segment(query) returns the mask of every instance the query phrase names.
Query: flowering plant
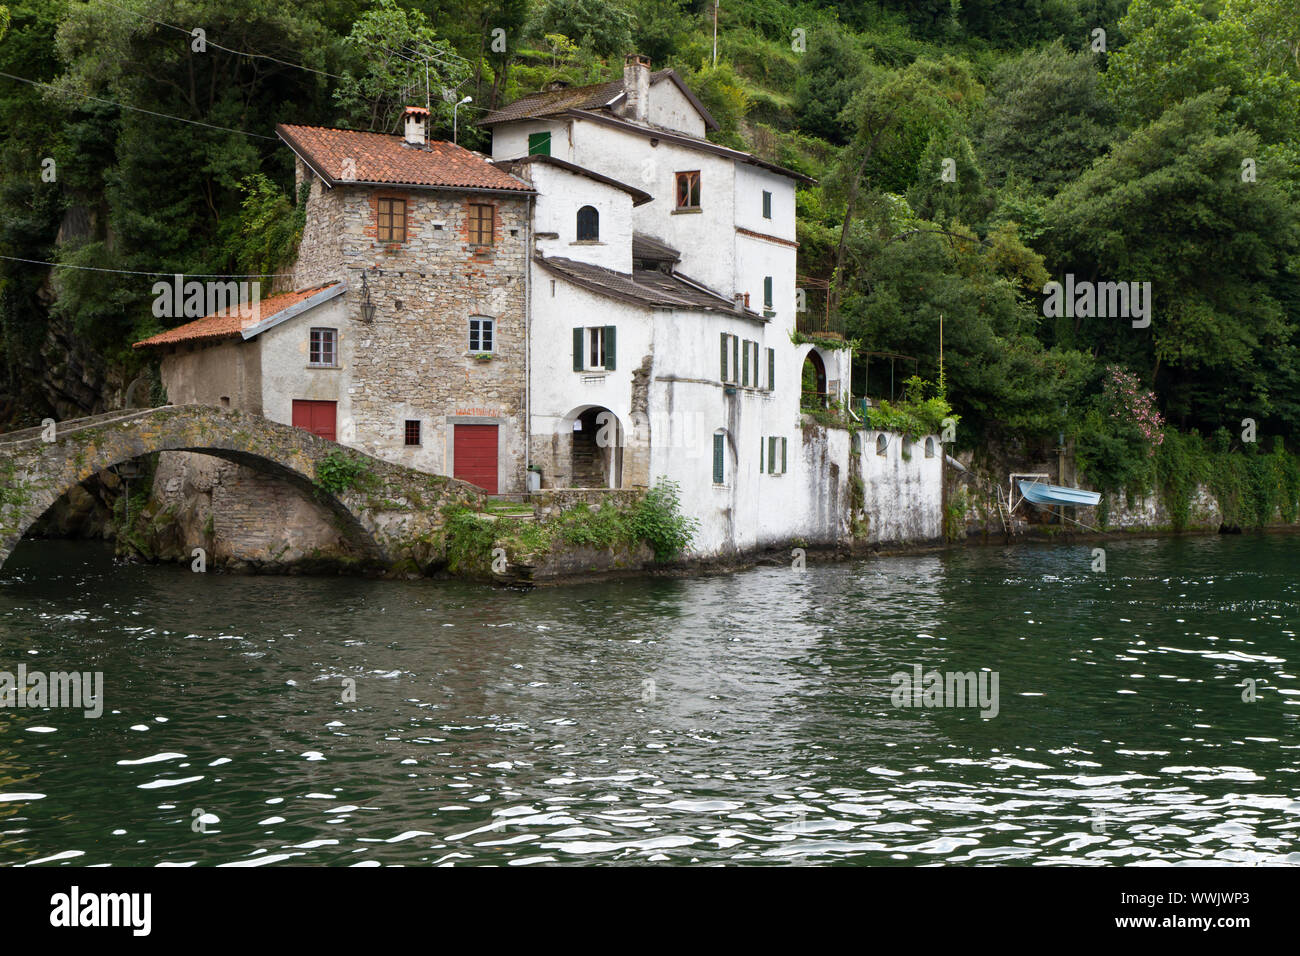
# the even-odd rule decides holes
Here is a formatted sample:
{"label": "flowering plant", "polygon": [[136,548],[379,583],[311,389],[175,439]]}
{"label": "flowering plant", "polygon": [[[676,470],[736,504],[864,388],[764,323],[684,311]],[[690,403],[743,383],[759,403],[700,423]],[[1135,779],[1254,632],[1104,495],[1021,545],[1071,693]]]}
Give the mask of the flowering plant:
{"label": "flowering plant", "polygon": [[1103,402],[1110,407],[1110,417],[1122,425],[1135,429],[1140,438],[1149,445],[1148,454],[1154,455],[1156,449],[1164,440],[1164,420],[1155,406],[1155,394],[1149,390],[1144,389],[1136,375],[1112,364],[1106,368],[1107,377],[1103,386]]}

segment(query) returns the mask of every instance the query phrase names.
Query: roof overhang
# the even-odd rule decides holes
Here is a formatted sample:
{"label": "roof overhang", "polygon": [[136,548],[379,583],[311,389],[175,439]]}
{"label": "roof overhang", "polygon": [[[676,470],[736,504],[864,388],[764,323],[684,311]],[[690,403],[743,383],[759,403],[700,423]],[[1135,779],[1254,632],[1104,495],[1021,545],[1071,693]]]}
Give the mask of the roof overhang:
{"label": "roof overhang", "polygon": [[278,312],[274,315],[253,325],[241,329],[239,335],[246,342],[258,335],[343,294],[349,289],[346,281],[340,281],[308,298]]}
{"label": "roof overhang", "polygon": [[655,139],[733,159],[733,160],[765,169],[771,172],[808,184],[816,184],[817,180],[806,175],[766,161],[747,153],[704,140],[657,127],[648,127],[591,111],[573,109],[564,111],[561,115],[587,120],[636,134],[649,139]]}
{"label": "roof overhang", "polygon": [[511,167],[516,164],[525,165],[536,163],[553,166],[613,187],[630,195],[633,199],[633,206],[639,206],[652,201],[654,197],[649,193],[610,177],[574,163],[551,156],[540,154],[534,154],[509,160],[494,161],[494,166],[507,167],[506,171],[512,175]]}

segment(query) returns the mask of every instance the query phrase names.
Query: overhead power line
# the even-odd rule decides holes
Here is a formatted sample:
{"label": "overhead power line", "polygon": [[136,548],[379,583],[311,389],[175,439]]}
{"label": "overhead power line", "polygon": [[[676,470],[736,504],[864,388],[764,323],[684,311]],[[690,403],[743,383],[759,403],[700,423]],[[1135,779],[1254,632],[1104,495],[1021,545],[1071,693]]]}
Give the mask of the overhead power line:
{"label": "overhead power line", "polygon": [[73,95],[118,108],[220,131],[230,132],[251,137],[274,141],[276,137],[216,125],[132,106],[81,92],[61,89],[51,84],[22,77],[0,71],[0,76],[37,87],[45,88],[61,95]]}
{"label": "overhead power line", "polygon": [[[205,36],[204,41],[206,45],[236,55],[250,58],[263,59],[312,73],[336,79],[345,79],[345,77],[325,71],[284,60],[265,54],[251,53],[223,46]],[[160,20],[142,13],[121,6],[108,0],[100,0],[100,2],[126,13],[182,33],[188,36],[193,36],[192,30]]]}
{"label": "overhead power line", "polygon": [[178,274],[188,278],[222,278],[226,279],[291,277],[293,273],[219,274],[209,274],[168,271],[147,271],[114,269],[101,267],[83,266],[66,263],[42,261],[4,255],[0,255],[0,259],[56,268],[63,268],[97,272],[136,275],[173,277]]}

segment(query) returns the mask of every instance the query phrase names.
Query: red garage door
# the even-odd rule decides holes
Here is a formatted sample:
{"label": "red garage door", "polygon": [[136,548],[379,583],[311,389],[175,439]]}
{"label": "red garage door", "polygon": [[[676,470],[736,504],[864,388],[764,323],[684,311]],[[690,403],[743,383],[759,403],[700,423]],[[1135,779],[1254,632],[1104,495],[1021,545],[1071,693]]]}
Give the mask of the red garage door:
{"label": "red garage door", "polygon": [[336,402],[327,401],[292,400],[292,425],[305,429],[318,436],[332,441],[336,440]]}
{"label": "red garage door", "polygon": [[491,494],[498,494],[498,425],[471,425],[455,424],[453,436],[453,457],[454,477],[473,483]]}

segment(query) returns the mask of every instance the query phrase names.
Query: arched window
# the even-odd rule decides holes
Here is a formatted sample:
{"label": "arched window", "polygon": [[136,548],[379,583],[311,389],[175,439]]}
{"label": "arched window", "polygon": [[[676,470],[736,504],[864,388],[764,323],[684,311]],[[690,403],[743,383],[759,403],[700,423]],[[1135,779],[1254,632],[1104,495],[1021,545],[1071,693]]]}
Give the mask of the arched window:
{"label": "arched window", "polygon": [[599,241],[599,213],[593,206],[587,205],[579,209],[577,215],[577,241]]}
{"label": "arched window", "polygon": [[931,437],[927,437],[925,441],[925,458],[931,458],[935,457],[935,448],[934,439]]}
{"label": "arched window", "polygon": [[884,457],[886,454],[888,442],[886,435],[883,433],[879,433],[876,442],[876,455]]}

